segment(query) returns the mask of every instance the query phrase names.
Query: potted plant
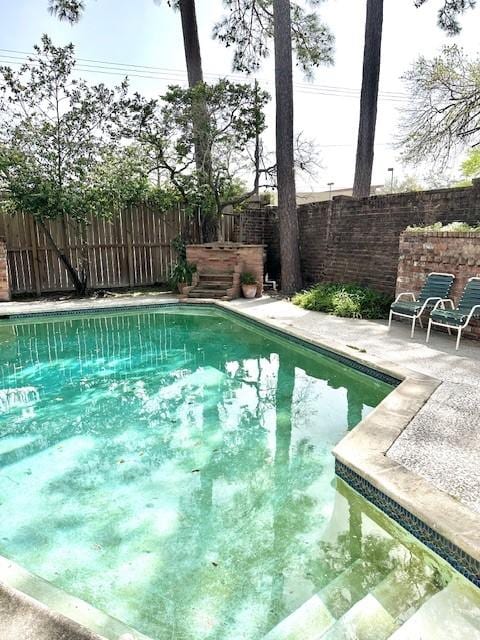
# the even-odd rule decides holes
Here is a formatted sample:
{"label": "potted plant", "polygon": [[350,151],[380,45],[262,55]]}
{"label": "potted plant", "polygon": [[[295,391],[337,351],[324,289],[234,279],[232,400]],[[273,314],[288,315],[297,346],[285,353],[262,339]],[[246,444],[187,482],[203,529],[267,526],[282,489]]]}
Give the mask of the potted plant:
{"label": "potted plant", "polygon": [[244,297],[250,299],[255,297],[257,292],[257,282],[255,276],[250,272],[243,272],[240,277],[240,281],[242,292]]}
{"label": "potted plant", "polygon": [[183,293],[184,288],[192,285],[193,274],[196,272],[196,265],[188,262],[184,260],[180,260],[173,268],[170,277],[170,284],[173,289],[178,289],[179,293]]}

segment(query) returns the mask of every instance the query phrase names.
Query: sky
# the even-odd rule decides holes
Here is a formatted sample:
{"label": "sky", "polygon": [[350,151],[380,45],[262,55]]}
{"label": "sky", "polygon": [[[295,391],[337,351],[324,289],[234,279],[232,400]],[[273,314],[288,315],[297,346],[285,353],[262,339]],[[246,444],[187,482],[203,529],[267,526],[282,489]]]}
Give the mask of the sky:
{"label": "sky", "polygon": [[[134,67],[129,75],[132,88],[150,96],[160,95],[170,83],[186,83],[180,16],[167,6],[167,1],[156,3],[152,0],[86,0],[86,11],[79,24],[73,26],[59,21],[47,13],[47,0],[0,0],[2,20],[0,26],[0,60],[2,64],[18,61],[18,52],[30,52],[43,33],[48,33],[56,45],[74,42],[77,58],[84,58],[82,76],[93,82],[119,83],[124,75],[122,67],[112,72],[112,66],[139,65],[145,68]],[[335,190],[353,185],[362,66],[366,0],[325,0],[317,10],[336,36],[334,66],[317,68],[312,81],[307,81],[299,69],[294,71],[295,131],[317,144],[318,160],[322,166],[315,177],[297,176],[297,190],[302,191],[323,191],[331,181]],[[419,55],[432,56],[445,44],[456,42],[472,55],[479,52],[480,9],[467,12],[462,19],[462,33],[454,38],[448,37],[437,27],[436,19],[441,0],[430,0],[420,9],[414,8],[414,0],[385,0],[380,87],[375,154],[372,183],[383,184],[387,180],[388,168],[393,167],[396,179],[415,172],[412,168],[403,167],[392,144],[398,131],[399,108],[406,103],[402,95],[406,89],[401,77]],[[212,26],[223,13],[222,0],[197,0],[197,14],[204,72],[207,81],[231,74],[231,52],[211,38]],[[273,61],[270,57],[257,75],[261,85],[273,95],[274,83]],[[274,99],[267,108],[266,146],[274,149]]]}

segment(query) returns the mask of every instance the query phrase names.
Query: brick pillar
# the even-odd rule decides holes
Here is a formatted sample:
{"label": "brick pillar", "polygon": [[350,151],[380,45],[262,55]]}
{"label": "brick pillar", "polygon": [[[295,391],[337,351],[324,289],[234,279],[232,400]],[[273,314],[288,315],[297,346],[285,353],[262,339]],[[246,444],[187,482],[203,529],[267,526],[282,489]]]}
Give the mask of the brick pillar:
{"label": "brick pillar", "polygon": [[8,277],[7,258],[7,252],[6,243],[5,239],[0,237],[0,301],[9,301],[11,298],[10,293],[10,289]]}

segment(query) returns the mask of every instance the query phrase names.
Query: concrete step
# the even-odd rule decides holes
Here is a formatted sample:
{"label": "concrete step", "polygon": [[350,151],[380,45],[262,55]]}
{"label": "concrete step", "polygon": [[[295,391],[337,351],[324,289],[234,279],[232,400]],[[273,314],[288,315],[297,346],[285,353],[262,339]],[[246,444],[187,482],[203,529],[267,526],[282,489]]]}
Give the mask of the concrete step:
{"label": "concrete step", "polygon": [[339,617],[345,614],[354,604],[366,595],[371,588],[384,578],[385,570],[378,570],[369,563],[359,558],[349,566],[331,582],[281,622],[265,636],[264,640],[315,640],[331,628]]}
{"label": "concrete step", "polygon": [[464,581],[459,578],[454,578],[450,584],[427,600],[409,619],[390,636],[390,640],[480,640],[480,597],[474,598],[474,589]]}
{"label": "concrete step", "polygon": [[335,619],[329,611],[318,594],[316,594],[277,625],[262,639],[265,640],[314,640],[334,625]]}
{"label": "concrete step", "polygon": [[320,591],[319,595],[333,616],[338,619],[343,615],[358,601],[362,598],[376,585],[383,580],[386,574],[386,569],[379,569],[370,563],[362,559],[359,559],[354,562],[344,571]]}
{"label": "concrete step", "polygon": [[443,587],[437,574],[420,560],[419,563],[409,564],[398,567],[393,571],[379,584],[373,589],[372,594],[396,621],[402,623],[415,613],[425,602]]}
{"label": "concrete step", "polygon": [[316,640],[387,640],[396,628],[397,625],[392,617],[382,606],[372,594],[368,594],[358,602],[350,609],[325,633],[317,635]]}

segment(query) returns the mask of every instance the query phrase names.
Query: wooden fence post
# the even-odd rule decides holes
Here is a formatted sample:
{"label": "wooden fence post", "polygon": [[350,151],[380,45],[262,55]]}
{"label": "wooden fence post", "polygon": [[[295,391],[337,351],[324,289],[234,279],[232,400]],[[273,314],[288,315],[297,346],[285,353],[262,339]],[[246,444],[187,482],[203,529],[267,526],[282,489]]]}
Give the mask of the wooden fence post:
{"label": "wooden fence post", "polygon": [[32,262],[35,286],[36,294],[38,296],[40,296],[42,292],[39,265],[38,251],[38,247],[36,229],[36,224],[33,216],[28,214],[24,214],[28,217],[30,235],[32,251]]}
{"label": "wooden fence post", "polygon": [[132,208],[130,205],[125,212],[126,224],[126,239],[128,274],[129,286],[134,286],[135,282],[134,274],[133,253],[133,229]]}

